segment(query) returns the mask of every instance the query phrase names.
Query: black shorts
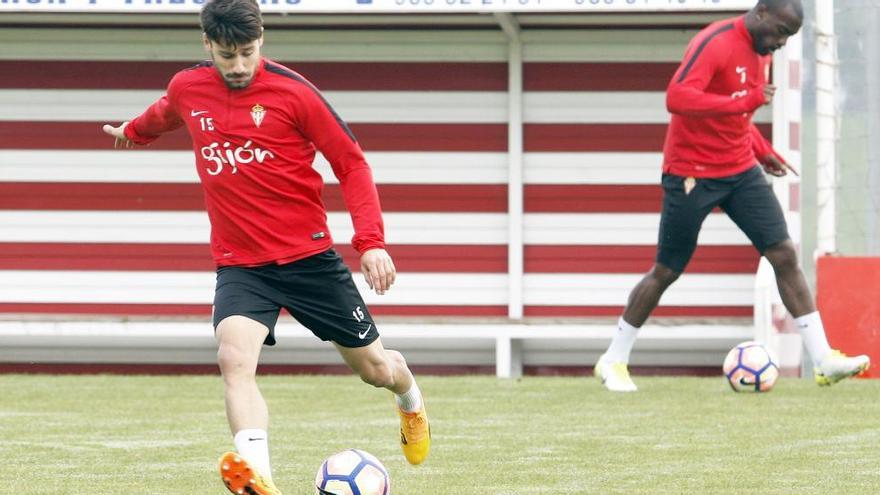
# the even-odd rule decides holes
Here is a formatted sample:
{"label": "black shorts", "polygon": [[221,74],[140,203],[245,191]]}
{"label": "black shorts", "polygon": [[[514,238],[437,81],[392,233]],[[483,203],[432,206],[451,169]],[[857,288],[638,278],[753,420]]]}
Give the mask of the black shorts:
{"label": "black shorts", "polygon": [[766,249],[788,239],[789,235],[782,208],[762,170],[757,166],[731,177],[713,178],[698,178],[692,183],[693,188],[689,193],[685,193],[685,182],[695,180],[665,173],[662,178],[664,193],[656,261],[679,273],[683,272],[694,252],[702,223],[710,212],[716,207],[720,207],[747,236],[758,251],[763,254]]}
{"label": "black shorts", "polygon": [[350,271],[335,250],[331,249],[307,258],[283,265],[272,264],[255,267],[220,267],[217,271],[217,283],[215,292],[213,322],[215,329],[223,319],[235,315],[241,315],[262,323],[270,330],[264,344],[273,346],[276,342],[274,330],[281,308],[285,308],[292,316],[322,340],[335,342],[344,347],[363,347],[375,341],[379,335],[372,318],[355,285]]}

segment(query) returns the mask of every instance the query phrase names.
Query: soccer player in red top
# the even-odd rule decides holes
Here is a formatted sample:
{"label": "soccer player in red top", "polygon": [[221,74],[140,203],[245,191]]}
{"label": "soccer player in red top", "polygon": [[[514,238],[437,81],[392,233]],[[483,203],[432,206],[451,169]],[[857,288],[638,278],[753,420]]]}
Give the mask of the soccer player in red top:
{"label": "soccer player in red top", "polygon": [[767,82],[772,52],[780,48],[802,27],[803,11],[800,0],[759,0],[755,7],[742,16],[713,23],[693,37],[667,89],[667,108],[672,115],[665,142],[662,183],[664,196],[655,266],[633,289],[610,346],[597,362],[595,373],[610,391],[629,392],[638,390],[629,375],[627,364],[638,330],[658,304],[662,294],[683,272],[695,250],[701,225],[706,216],[718,206],[744,231],[755,247],[772,264],[784,305],[794,317],[814,365],[816,381],[821,385],[829,385],[866,369],[869,364],[868,356],[847,357],[830,347],[803,273],[798,264],[796,249],[789,236],[782,209],[761,169],[774,176],[782,176],[792,169],[761,135],[753,122],[754,111],[772,101],[776,88]]}
{"label": "soccer player in red top", "polygon": [[118,126],[104,125],[104,131],[116,138],[116,147],[146,145],[165,133],[185,125],[192,139],[195,163],[204,190],[206,207],[211,226],[211,249],[217,268],[213,321],[218,346],[218,361],[225,387],[226,410],[237,453],[225,453],[220,462],[221,475],[231,492],[267,495],[280,493],[272,481],[267,440],[268,410],[254,377],[262,345],[275,345],[274,327],[282,307],[322,340],[333,342],[347,364],[368,384],[389,389],[396,395],[401,427],[401,444],[408,462],[418,465],[428,456],[430,431],[421,394],[401,353],[384,349],[377,328],[354,283],[351,273],[334,250],[321,195],[323,180],[312,164],[317,150],[327,158],[339,182],[354,225],[353,247],[361,254],[361,268],[370,287],[381,295],[391,288],[397,271],[386,249],[380,205],[371,172],[355,136],[312,84],[294,71],[262,57],[263,21],[256,0],[211,0],[201,10],[204,46],[211,60],[175,74],[164,95],[139,116]]}

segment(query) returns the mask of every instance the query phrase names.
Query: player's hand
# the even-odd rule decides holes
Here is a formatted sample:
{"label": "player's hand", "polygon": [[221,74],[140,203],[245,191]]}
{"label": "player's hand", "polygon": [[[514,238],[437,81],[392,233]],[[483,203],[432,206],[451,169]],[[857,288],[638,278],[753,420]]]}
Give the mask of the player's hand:
{"label": "player's hand", "polygon": [[124,130],[129,123],[128,121],[121,123],[117,128],[106,123],[103,127],[103,131],[107,134],[115,138],[114,148],[132,148],[135,144],[124,135]]}
{"label": "player's hand", "polygon": [[385,249],[378,248],[374,248],[363,253],[361,257],[361,269],[370,288],[380,295],[382,295],[392,287],[396,277],[396,269],[390,256]]}
{"label": "player's hand", "polygon": [[790,171],[796,176],[800,176],[797,170],[786,162],[778,158],[773,154],[769,154],[761,160],[764,170],[769,174],[778,177],[786,176],[788,171]]}
{"label": "player's hand", "polygon": [[763,89],[765,103],[763,104],[767,105],[771,104],[775,95],[776,89],[776,85],[766,84]]}

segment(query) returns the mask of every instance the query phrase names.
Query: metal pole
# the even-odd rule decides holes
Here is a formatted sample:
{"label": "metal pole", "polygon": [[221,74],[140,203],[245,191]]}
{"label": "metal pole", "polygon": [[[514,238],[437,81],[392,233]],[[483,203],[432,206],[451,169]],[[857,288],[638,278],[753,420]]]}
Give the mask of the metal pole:
{"label": "metal pole", "polygon": [[835,99],[837,69],[836,42],[834,31],[834,0],[816,0],[816,114],[817,136],[817,255],[833,253],[837,250],[836,241],[836,203],[837,167],[836,147],[838,118]]}
{"label": "metal pole", "polygon": [[880,59],[880,36],[877,31],[880,26],[880,5],[868,5],[866,14],[871,21],[866,29],[865,58],[867,106],[867,138],[868,184],[866,226],[867,237],[866,254],[876,256],[880,255],[880,144],[878,140],[880,136]]}
{"label": "metal pole", "polygon": [[523,222],[524,214],[523,187],[523,54],[519,23],[510,13],[495,13],[494,15],[509,39],[508,50],[509,81],[508,94],[508,226],[508,286],[509,290],[508,315],[510,319],[518,320],[523,318],[524,234]]}

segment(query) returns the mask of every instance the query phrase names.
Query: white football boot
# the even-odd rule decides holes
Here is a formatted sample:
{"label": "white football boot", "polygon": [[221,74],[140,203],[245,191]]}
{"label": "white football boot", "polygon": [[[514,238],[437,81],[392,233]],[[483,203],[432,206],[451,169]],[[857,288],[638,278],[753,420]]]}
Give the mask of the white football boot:
{"label": "white football boot", "polygon": [[601,381],[609,391],[616,392],[633,392],[637,391],[637,387],[630,377],[626,362],[612,362],[603,354],[599,359],[594,368],[594,373]]}
{"label": "white football boot", "polygon": [[870,365],[870,358],[866,355],[861,355],[850,357],[837,350],[832,350],[832,352],[824,359],[820,365],[814,368],[814,377],[817,384],[821,386],[829,386],[841,380],[861,373],[867,370]]}

